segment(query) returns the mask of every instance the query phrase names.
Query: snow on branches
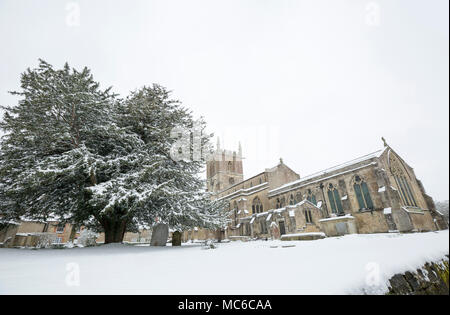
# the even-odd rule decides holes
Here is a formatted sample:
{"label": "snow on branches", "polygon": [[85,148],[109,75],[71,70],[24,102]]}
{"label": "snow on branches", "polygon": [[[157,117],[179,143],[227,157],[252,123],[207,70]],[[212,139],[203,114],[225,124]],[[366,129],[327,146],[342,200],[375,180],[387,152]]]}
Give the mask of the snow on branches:
{"label": "snow on branches", "polygon": [[[213,201],[204,188],[206,183],[198,177],[204,166],[204,157],[195,153],[199,150],[208,151],[210,135],[203,133],[206,125],[202,119],[195,121],[191,113],[177,101],[170,98],[170,93],[158,84],[132,92],[126,99],[120,99],[108,89],[102,90],[88,69],[84,68],[81,72],[66,65],[58,71],[41,59],[38,68],[24,72],[21,77],[21,92],[11,92],[21,97],[17,106],[3,107],[5,114],[0,126],[5,133],[1,141],[0,162],[0,197],[2,201],[2,214],[5,219],[16,219],[24,215],[30,218],[44,220],[51,216],[56,216],[66,221],[79,225],[83,224],[105,231],[107,242],[121,241],[126,230],[138,225],[152,225],[157,219],[176,229],[199,227],[217,228],[225,226],[227,221],[224,203]],[[173,149],[179,139],[172,132],[178,128],[192,130],[197,141],[183,147],[194,159],[173,159]]]}

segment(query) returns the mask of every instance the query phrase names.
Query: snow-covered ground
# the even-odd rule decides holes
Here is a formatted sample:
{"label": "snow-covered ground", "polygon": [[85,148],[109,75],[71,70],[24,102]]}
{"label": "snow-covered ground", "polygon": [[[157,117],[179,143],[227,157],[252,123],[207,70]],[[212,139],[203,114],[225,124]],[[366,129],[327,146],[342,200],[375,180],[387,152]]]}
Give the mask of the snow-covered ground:
{"label": "snow-covered ground", "polygon": [[429,261],[437,261],[449,253],[449,231],[417,234],[389,234],[355,235],[311,241],[263,241],[222,243],[215,249],[202,249],[200,244],[192,244],[174,248],[170,247],[157,248],[148,246],[104,245],[99,247],[52,250],[0,249],[0,294],[215,294],[337,294],[360,293],[383,293],[386,289],[386,280],[396,273],[414,269]]}

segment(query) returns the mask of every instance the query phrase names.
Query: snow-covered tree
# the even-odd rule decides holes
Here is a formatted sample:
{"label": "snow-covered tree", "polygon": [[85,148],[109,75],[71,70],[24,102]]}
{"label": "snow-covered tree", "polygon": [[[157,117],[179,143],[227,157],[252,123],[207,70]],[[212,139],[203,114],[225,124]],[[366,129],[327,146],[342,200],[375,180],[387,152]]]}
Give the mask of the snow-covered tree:
{"label": "snow-covered tree", "polygon": [[[96,228],[105,232],[105,243],[121,242],[125,232],[140,224],[154,223],[156,219],[169,223],[174,228],[195,226],[216,227],[223,226],[227,216],[223,212],[223,204],[211,201],[202,188],[203,182],[197,177],[203,162],[174,161],[170,156],[171,145],[177,139],[171,138],[170,129],[175,126],[189,127],[193,125],[192,115],[177,102],[169,99],[169,93],[158,85],[134,93],[125,100],[120,100],[108,89],[102,90],[87,68],[80,72],[65,65],[63,69],[57,70],[47,63],[41,60],[38,68],[26,71],[21,77],[21,91],[12,93],[21,97],[17,106],[3,108],[6,112],[0,126],[6,132],[1,141],[0,164],[0,197],[2,201],[2,214],[5,219],[17,219],[24,216],[45,221],[50,216],[61,221]],[[207,144],[208,136],[201,139]]]}
{"label": "snow-covered tree", "polygon": [[[142,154],[147,156],[147,166],[149,171],[133,177],[134,181],[130,188],[140,201],[139,206],[131,208],[135,213],[134,218],[139,222],[156,223],[154,222],[167,223],[173,230],[183,230],[196,227],[215,228],[224,227],[228,221],[228,215],[225,211],[225,202],[211,199],[211,195],[205,191],[205,182],[198,175],[204,171],[205,160],[210,152],[209,141],[212,135],[205,133],[206,124],[202,119],[194,120],[192,114],[177,101],[170,98],[170,92],[157,84],[150,87],[144,87],[132,93],[120,106],[120,119],[119,126],[128,130],[137,135],[143,141]],[[174,148],[184,150],[181,159],[174,158],[173,153]],[[185,141],[180,147],[176,146],[182,137]]]}
{"label": "snow-covered tree", "polygon": [[77,239],[77,244],[84,246],[82,247],[86,247],[95,246],[96,244],[96,240],[98,236],[97,233],[94,232],[88,229],[83,229],[80,234],[80,235]]}
{"label": "snow-covered tree", "polygon": [[436,201],[435,204],[436,208],[444,217],[447,222],[449,222],[449,200],[446,200],[442,201]]}

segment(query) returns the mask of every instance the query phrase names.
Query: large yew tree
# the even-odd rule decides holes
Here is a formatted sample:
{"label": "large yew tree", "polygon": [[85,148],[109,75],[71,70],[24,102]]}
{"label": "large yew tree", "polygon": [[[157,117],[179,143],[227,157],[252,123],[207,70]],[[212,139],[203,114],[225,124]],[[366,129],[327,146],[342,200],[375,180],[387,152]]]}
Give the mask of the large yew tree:
{"label": "large yew tree", "polygon": [[[227,218],[223,203],[211,200],[210,195],[204,191],[204,182],[198,177],[204,166],[204,155],[193,161],[189,159],[174,160],[170,154],[177,139],[172,132],[175,128],[204,130],[206,124],[202,121],[194,121],[192,114],[177,101],[171,99],[168,91],[160,86],[145,87],[133,93],[125,99],[119,99],[107,89],[101,89],[87,68],[78,71],[66,65],[59,71],[41,59],[37,69],[29,69],[21,75],[21,91],[11,93],[20,96],[19,104],[9,107],[1,107],[6,111],[0,126],[5,134],[1,140],[0,163],[0,196],[2,203],[0,211],[4,219],[19,219],[24,217],[41,220],[52,218],[78,225],[85,225],[105,232],[105,243],[122,242],[125,231],[134,229],[140,225],[150,226],[156,222],[167,223],[170,227],[180,230],[196,227],[219,228],[226,224]],[[203,149],[211,136],[198,132]],[[184,148],[193,153],[190,145]]]}

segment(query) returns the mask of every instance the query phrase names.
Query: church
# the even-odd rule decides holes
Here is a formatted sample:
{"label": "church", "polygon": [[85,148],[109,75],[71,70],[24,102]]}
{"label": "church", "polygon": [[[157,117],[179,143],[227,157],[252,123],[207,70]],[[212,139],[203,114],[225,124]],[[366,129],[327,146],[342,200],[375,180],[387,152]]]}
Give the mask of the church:
{"label": "church", "polygon": [[222,150],[218,144],[216,152],[207,160],[207,190],[213,193],[214,198],[227,201],[230,215],[230,223],[225,229],[218,231],[199,229],[183,232],[183,241],[213,239],[292,239],[312,239],[316,237],[335,236],[358,233],[423,232],[449,228],[441,214],[437,212],[433,200],[426,192],[422,183],[416,176],[412,167],[389,146],[383,138],[384,147],[379,150],[307,176],[302,177],[288,166],[284,164],[282,158],[276,166],[267,169],[256,175],[244,180],[242,154],[242,150],[240,144],[237,151]]}

